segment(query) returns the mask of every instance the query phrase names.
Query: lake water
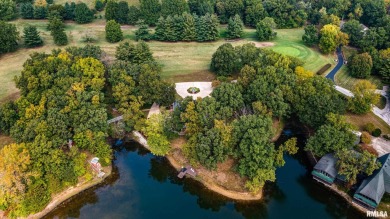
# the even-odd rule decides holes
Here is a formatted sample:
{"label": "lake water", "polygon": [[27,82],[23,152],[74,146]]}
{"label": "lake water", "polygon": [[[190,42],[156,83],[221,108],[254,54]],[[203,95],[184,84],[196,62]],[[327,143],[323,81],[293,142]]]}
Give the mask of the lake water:
{"label": "lake water", "polygon": [[[276,171],[277,179],[276,183],[268,183],[265,187],[263,200],[253,202],[239,202],[230,200],[206,189],[199,183],[191,179],[178,179],[176,170],[171,167],[166,159],[153,156],[136,143],[128,143],[116,149],[115,156],[113,174],[107,179],[105,183],[82,193],[64,203],[45,218],[91,218],[95,219],[102,218],[144,218],[148,219],[161,218],[221,218],[225,219],[234,218],[314,218],[318,219],[325,218],[365,218],[364,214],[360,213],[352,207],[346,201],[311,178],[306,158],[303,154],[298,154],[293,157],[285,155],[286,165]],[[301,146],[303,140],[302,136],[298,136]],[[286,136],[282,136],[279,143],[286,139]]]}

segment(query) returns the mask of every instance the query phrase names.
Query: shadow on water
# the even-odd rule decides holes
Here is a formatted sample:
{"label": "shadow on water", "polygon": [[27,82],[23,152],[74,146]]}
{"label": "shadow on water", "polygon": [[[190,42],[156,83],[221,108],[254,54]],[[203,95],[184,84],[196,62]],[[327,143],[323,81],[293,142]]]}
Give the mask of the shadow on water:
{"label": "shadow on water", "polygon": [[[115,158],[113,162],[113,172],[104,183],[81,193],[62,204],[44,218],[184,218],[301,218],[359,218],[363,215],[359,213],[340,197],[314,181],[311,177],[307,158],[302,149],[296,156],[285,156],[286,165],[276,171],[277,182],[265,184],[262,201],[234,201],[219,195],[207,189],[199,182],[189,178],[177,179],[177,171],[171,166],[166,158],[153,156],[141,146],[135,142],[131,142],[115,147]],[[286,131],[275,144],[279,145],[291,137],[297,137],[299,144],[302,148],[306,140],[304,134],[299,127],[291,125],[286,127]]]}

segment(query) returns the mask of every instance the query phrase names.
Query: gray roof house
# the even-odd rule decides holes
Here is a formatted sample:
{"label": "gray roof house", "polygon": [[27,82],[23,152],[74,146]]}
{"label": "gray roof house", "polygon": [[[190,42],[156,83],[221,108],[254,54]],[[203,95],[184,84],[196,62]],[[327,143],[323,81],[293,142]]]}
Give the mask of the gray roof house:
{"label": "gray roof house", "polygon": [[390,193],[390,152],[378,158],[378,161],[382,164],[381,168],[374,171],[374,173],[364,180],[357,190],[354,195],[354,202],[368,209],[375,209],[379,204],[385,192]]}
{"label": "gray roof house", "polygon": [[314,167],[312,173],[314,179],[325,184],[330,185],[334,182],[337,176],[337,171],[336,166],[337,160],[334,155],[330,153],[323,156]]}

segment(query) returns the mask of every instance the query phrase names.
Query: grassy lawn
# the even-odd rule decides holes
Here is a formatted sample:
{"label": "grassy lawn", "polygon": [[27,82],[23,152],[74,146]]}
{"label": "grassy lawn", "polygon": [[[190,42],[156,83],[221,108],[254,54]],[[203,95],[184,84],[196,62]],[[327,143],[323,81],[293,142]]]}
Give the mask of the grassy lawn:
{"label": "grassy lawn", "polygon": [[0,149],[4,148],[3,147],[12,143],[14,143],[13,139],[11,137],[3,135],[0,135]]}
{"label": "grassy lawn", "polygon": [[[352,77],[348,74],[348,70],[346,65],[344,65],[339,71],[336,75],[335,78],[336,84],[347,89],[351,90],[354,85],[358,82],[364,79],[359,79]],[[383,85],[379,77],[375,76],[370,76],[365,80],[369,80],[372,83],[376,85],[378,89],[382,89]],[[356,52],[356,49],[351,47],[344,47],[343,50],[346,59],[354,53]]]}
{"label": "grassy lawn", "polygon": [[346,114],[347,120],[349,122],[357,127],[362,131],[365,124],[366,125],[368,123],[373,123],[374,125],[382,130],[382,134],[390,134],[390,126],[389,126],[381,119],[371,112],[364,115],[360,115],[350,114],[351,113]]}
{"label": "grassy lawn", "polygon": [[278,29],[277,32],[277,36],[275,40],[274,39],[275,46],[271,48],[276,52],[300,58],[302,60],[305,62],[304,67],[308,70],[315,72],[319,70],[323,65],[330,63],[333,67],[335,64],[333,55],[322,55],[317,49],[313,49],[308,47],[304,45],[301,38],[304,33],[304,29]]}

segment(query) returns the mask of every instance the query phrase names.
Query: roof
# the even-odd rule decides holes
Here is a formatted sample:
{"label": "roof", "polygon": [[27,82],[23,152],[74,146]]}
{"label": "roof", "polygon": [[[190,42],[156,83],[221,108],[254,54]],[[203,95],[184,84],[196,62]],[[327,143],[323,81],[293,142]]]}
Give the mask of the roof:
{"label": "roof", "polygon": [[337,172],[336,165],[337,160],[332,153],[330,153],[323,156],[314,167],[315,170],[320,170],[325,172],[334,178],[337,176]]}
{"label": "roof", "polygon": [[378,169],[371,175],[366,179],[364,180],[357,190],[355,194],[360,194],[365,196],[373,200],[378,204],[379,204],[381,200],[384,193],[386,192],[390,193],[390,153],[388,153],[378,158],[378,160],[382,165],[380,169]]}
{"label": "roof", "polygon": [[99,162],[99,158],[95,157],[90,161],[92,164],[95,164]]}

